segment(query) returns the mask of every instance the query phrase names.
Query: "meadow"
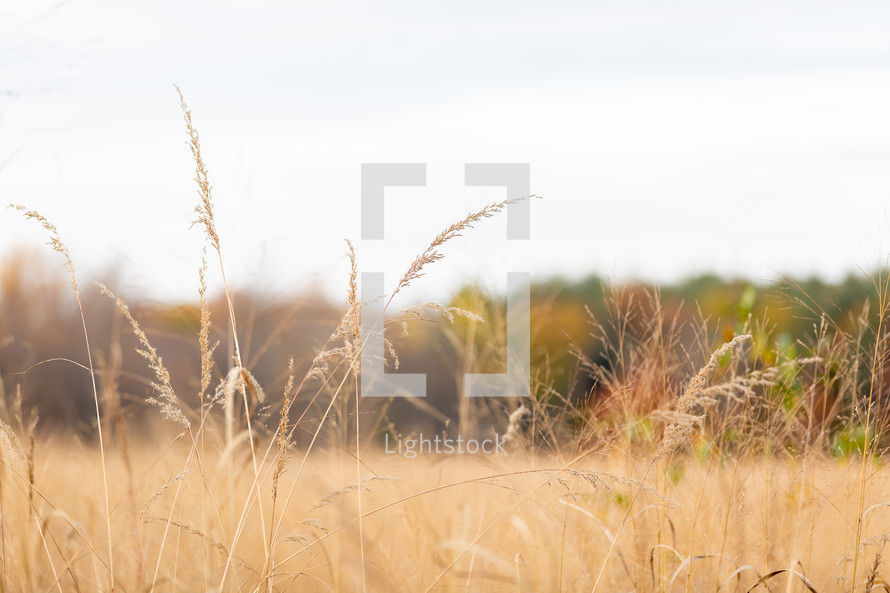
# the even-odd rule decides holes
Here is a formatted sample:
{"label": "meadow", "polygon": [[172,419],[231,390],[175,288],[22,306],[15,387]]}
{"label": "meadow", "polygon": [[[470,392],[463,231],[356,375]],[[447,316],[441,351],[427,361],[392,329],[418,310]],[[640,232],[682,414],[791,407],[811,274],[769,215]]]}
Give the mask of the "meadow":
{"label": "meadow", "polygon": [[[204,257],[195,253],[199,302],[160,313],[121,301],[111,288],[78,285],[76,267],[57,227],[39,213],[17,205],[10,212],[42,226],[71,286],[44,285],[47,300],[67,298],[72,315],[53,323],[53,306],[35,314],[53,327],[70,329],[54,360],[29,360],[15,329],[34,305],[10,288],[27,272],[5,264],[0,340],[5,361],[0,382],[0,591],[308,591],[365,592],[490,591],[547,592],[772,591],[855,592],[885,589],[882,555],[890,530],[890,487],[884,453],[890,438],[888,343],[890,276],[880,270],[863,282],[868,292],[833,308],[806,286],[792,283],[775,307],[760,306],[747,288],[720,320],[706,314],[702,303],[678,304],[658,289],[606,284],[595,303],[549,295],[543,284],[534,302],[531,398],[461,399],[459,377],[468,372],[497,372],[505,366],[502,299],[465,289],[448,304],[429,303],[387,313],[388,365],[404,372],[435,354],[421,350],[434,332],[450,353],[441,373],[452,403],[361,398],[360,384],[362,340],[357,257],[350,243],[343,245],[352,268],[344,279],[345,306],[313,309],[318,325],[296,327],[314,340],[300,352],[282,351],[280,336],[294,329],[277,313],[268,320],[250,309],[248,298],[231,290],[224,263],[225,239],[217,232],[210,180],[191,112],[180,94],[197,186],[196,225],[206,238]],[[510,204],[493,203],[449,226],[419,254],[391,293],[406,291],[444,256],[442,248]],[[504,454],[397,454],[389,444],[423,433],[429,438],[505,439]],[[110,342],[94,323],[109,314],[118,325]],[[65,389],[77,386],[91,398],[76,405],[65,401]],[[151,329],[166,322],[178,328],[178,338]],[[208,289],[211,275],[223,285],[218,297]]]}

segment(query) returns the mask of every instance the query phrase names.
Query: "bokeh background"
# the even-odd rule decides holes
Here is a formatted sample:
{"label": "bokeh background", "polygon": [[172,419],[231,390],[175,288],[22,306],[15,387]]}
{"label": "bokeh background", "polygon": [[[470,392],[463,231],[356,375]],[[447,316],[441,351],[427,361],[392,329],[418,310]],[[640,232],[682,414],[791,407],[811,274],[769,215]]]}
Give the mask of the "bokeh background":
{"label": "bokeh background", "polygon": [[[814,324],[813,310],[831,311],[840,319],[859,310],[888,251],[886,203],[890,186],[890,8],[885,3],[681,2],[450,3],[437,6],[413,3],[167,2],[124,4],[101,0],[0,1],[0,199],[37,209],[57,224],[78,269],[99,360],[117,369],[121,393],[137,415],[149,388],[125,326],[91,284],[104,281],[129,302],[181,382],[195,382],[197,274],[204,240],[199,228],[190,228],[197,198],[175,82],[193,109],[210,175],[228,275],[237,294],[254,374],[273,391],[284,382],[288,357],[305,366],[340,318],[349,265],[343,239],[355,241],[360,269],[385,271],[392,283],[441,228],[503,195],[494,189],[464,189],[461,171],[466,162],[529,162],[533,191],[531,241],[507,245],[504,218],[494,218],[447,247],[445,256],[397,303],[496,304],[506,270],[529,269],[534,277],[534,346],[562,376],[557,388],[580,396],[591,386],[573,375],[572,343],[596,356],[584,307],[602,308],[605,279],[636,289],[660,285],[666,308],[710,317],[721,335],[738,331],[749,315],[769,314],[776,339],[770,349],[789,347]],[[81,370],[52,362],[21,376],[32,365],[58,356],[83,361],[78,323],[60,260],[44,246],[46,234],[10,210],[0,214],[0,373],[6,393],[19,386],[45,419],[90,428],[91,387]],[[427,162],[428,188],[387,192],[386,242],[360,241],[359,187],[362,162]],[[422,417],[441,428],[457,406],[444,333],[434,324],[417,328],[402,369],[430,368],[432,409]],[[217,295],[222,280],[211,266],[209,287]],[[819,302],[809,310],[793,299],[796,293]],[[228,356],[222,348],[217,363],[224,376]],[[224,338],[224,308],[214,308]],[[487,297],[468,300],[471,285]]]}

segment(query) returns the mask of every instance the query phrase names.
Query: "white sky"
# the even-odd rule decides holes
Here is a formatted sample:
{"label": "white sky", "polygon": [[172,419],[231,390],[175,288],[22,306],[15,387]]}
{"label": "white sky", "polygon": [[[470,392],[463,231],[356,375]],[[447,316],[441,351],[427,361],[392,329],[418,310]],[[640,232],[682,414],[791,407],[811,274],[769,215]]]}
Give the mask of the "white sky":
{"label": "white sky", "polygon": [[[443,297],[460,282],[475,277],[497,290],[510,269],[577,278],[589,273],[667,281],[705,270],[769,281],[780,273],[838,275],[874,264],[890,252],[887,204],[890,174],[890,5],[885,2],[509,2],[386,3],[208,2],[77,0],[62,3],[0,0],[0,200],[35,207],[58,224],[85,281],[97,279],[108,261],[124,267],[127,293],[170,299],[195,295],[202,236],[189,226],[197,196],[173,81],[182,87],[194,112],[212,182],[228,275],[237,285],[278,295],[319,283],[331,296],[342,294],[347,272],[343,238],[354,239],[363,271],[383,270],[391,283],[437,232],[469,211],[501,197],[498,191],[462,188],[463,162],[525,162],[531,165],[533,192],[545,198],[532,203],[532,241],[506,244],[506,218],[491,220],[446,249],[446,258],[417,283],[412,298]],[[428,189],[387,192],[386,244],[360,240],[359,171],[362,162],[427,162]],[[45,238],[35,226],[6,210],[0,212],[0,254],[18,244],[39,245]]]}

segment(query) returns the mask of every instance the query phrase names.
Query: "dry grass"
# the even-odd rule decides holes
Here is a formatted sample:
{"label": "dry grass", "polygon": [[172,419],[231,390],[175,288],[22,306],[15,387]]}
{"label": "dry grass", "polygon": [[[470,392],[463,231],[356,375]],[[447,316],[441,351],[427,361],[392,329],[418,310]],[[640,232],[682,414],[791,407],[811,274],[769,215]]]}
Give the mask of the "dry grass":
{"label": "dry grass", "polygon": [[[768,327],[749,318],[735,334],[718,340],[705,319],[690,327],[666,317],[656,290],[642,303],[613,288],[608,319],[590,318],[591,330],[604,344],[605,359],[594,361],[578,348],[578,367],[597,383],[583,401],[554,389],[547,366],[537,368],[532,398],[489,406],[487,415],[474,416],[469,405],[460,407],[458,430],[476,435],[506,435],[508,455],[394,455],[378,447],[381,435],[397,436],[386,415],[391,401],[363,402],[358,391],[362,342],[356,256],[350,243],[345,314],[302,378],[290,363],[281,396],[266,395],[241,354],[234,302],[226,280],[207,171],[190,111],[180,93],[199,192],[198,223],[216,254],[229,317],[226,332],[231,359],[220,373],[214,368],[215,334],[209,308],[206,254],[199,269],[200,328],[196,336],[200,389],[182,400],[160,355],[125,304],[103,287],[138,340],[158,405],[167,422],[106,446],[102,431],[112,417],[119,432],[128,430],[109,395],[101,405],[84,321],[88,365],[79,367],[93,378],[99,443],[83,443],[66,434],[39,434],[22,409],[20,391],[12,405],[0,401],[0,591],[361,591],[365,592],[490,591],[859,591],[890,590],[883,580],[881,558],[890,530],[890,479],[879,448],[887,443],[885,393],[887,285],[877,282],[878,315],[862,314],[853,333],[824,320],[801,346],[804,355],[766,361],[757,346],[770,339]],[[464,318],[468,325],[453,328],[450,343],[463,348],[460,372],[480,371],[496,345],[503,320],[429,302],[406,312],[407,318],[436,313],[449,324]],[[447,228],[416,258],[389,297],[406,288],[442,256],[439,247],[511,203],[491,204]],[[53,248],[64,256],[78,306],[80,302],[73,262],[55,227],[36,212],[21,210],[49,231]],[[109,369],[102,378],[114,392],[114,374]],[[831,457],[839,442],[848,446],[845,455]]]}
{"label": "dry grass", "polygon": [[[805,575],[819,591],[849,590],[858,484],[858,467],[826,460],[813,461],[804,480],[801,465],[789,459],[767,467],[756,460],[688,461],[683,475],[662,494],[644,488],[622,533],[615,535],[646,464],[617,455],[578,461],[569,468],[516,458],[495,463],[480,459],[444,458],[423,462],[375,453],[365,455],[365,479],[358,485],[336,451],[318,451],[301,469],[293,459],[286,463],[280,492],[299,471],[299,486],[281,510],[282,528],[275,539],[273,561],[265,553],[267,534],[260,529],[259,504],[270,517],[276,504],[269,481],[257,496],[250,470],[235,475],[234,501],[223,495],[202,509],[201,491],[228,493],[228,476],[217,470],[228,464],[217,451],[202,459],[206,469],[182,473],[191,446],[180,440],[158,460],[158,443],[138,443],[134,457],[136,481],[131,489],[124,480],[111,482],[112,537],[118,553],[116,590],[215,590],[225,566],[230,565],[225,590],[265,590],[272,579],[276,590],[313,591],[443,591],[454,590],[589,591],[613,539],[618,539],[599,586],[606,591],[708,590],[743,591],[772,569],[791,568]],[[8,459],[3,489],[5,527],[4,590],[99,590],[106,579],[104,518],[98,503],[103,487],[100,459],[93,448],[53,442],[39,448],[34,519],[28,522],[27,477]],[[890,530],[890,517],[885,507],[876,507],[866,517],[868,525],[862,553],[870,566]],[[887,476],[873,467],[866,508],[887,502],[890,492]],[[363,492],[362,541],[359,536],[356,492]],[[114,477],[126,472],[122,461],[110,458],[109,473]],[[280,466],[272,459],[259,473],[272,476]],[[244,529],[239,520],[244,500],[251,500]],[[658,516],[663,510],[668,529],[660,534]],[[361,577],[363,541],[365,578]],[[868,574],[860,574],[859,591]]]}

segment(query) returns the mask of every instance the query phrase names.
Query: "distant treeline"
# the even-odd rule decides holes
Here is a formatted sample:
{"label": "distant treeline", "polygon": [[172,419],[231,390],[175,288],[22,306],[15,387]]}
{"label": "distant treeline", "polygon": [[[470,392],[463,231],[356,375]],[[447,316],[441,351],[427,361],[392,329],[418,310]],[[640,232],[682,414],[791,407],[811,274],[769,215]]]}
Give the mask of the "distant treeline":
{"label": "distant treeline", "polygon": [[[613,287],[602,277],[592,276],[575,283],[552,278],[532,285],[532,350],[535,373],[567,398],[584,398],[596,383],[577,365],[577,352],[602,361],[602,340],[594,337],[596,325],[606,333],[618,331],[609,321],[616,305],[640,307],[640,319],[656,313],[666,326],[689,327],[689,339],[700,339],[695,329],[706,324],[716,345],[742,332],[762,332],[756,355],[775,360],[777,352],[811,342],[820,324],[831,323],[836,329],[853,328],[860,315],[876,315],[885,276],[853,274],[837,284],[813,278],[761,284],[706,275],[659,287],[633,282]],[[90,434],[95,425],[90,377],[82,367],[87,360],[81,323],[63,273],[37,257],[22,254],[0,260],[0,401],[9,406],[20,392],[24,407],[37,409],[44,427],[60,424],[79,427],[84,434]],[[395,401],[388,405],[388,418],[397,425],[443,430],[468,413],[460,398],[461,378],[465,372],[497,372],[503,368],[504,303],[466,286],[443,305],[469,310],[486,318],[484,324],[457,317],[451,324],[433,309],[407,315],[407,337],[398,323],[388,333],[400,361],[398,372],[425,372],[428,377],[428,396],[424,402]],[[288,376],[288,361],[293,358],[298,379],[338,324],[346,305],[328,302],[316,295],[299,295],[290,300],[265,301],[255,294],[239,293],[235,298],[237,323],[245,362],[268,395],[265,413],[275,422],[276,405]],[[110,409],[119,409],[126,421],[136,424],[157,413],[143,404],[150,393],[151,377],[129,328],[108,299],[90,285],[81,289],[101,394]],[[170,370],[178,396],[188,405],[198,407],[200,361],[197,340],[200,313],[196,302],[165,306],[146,302],[129,302],[130,308]],[[212,301],[214,339],[221,343],[215,354],[215,382],[224,379],[231,362],[227,309],[221,297]],[[505,405],[486,401],[488,411],[494,419],[503,417]],[[308,400],[319,390],[310,385],[299,396]]]}

